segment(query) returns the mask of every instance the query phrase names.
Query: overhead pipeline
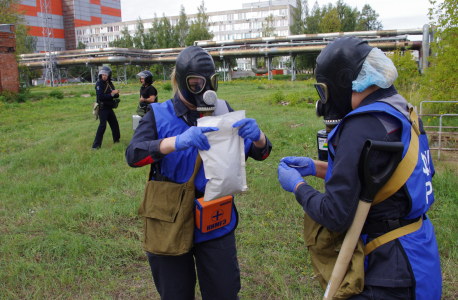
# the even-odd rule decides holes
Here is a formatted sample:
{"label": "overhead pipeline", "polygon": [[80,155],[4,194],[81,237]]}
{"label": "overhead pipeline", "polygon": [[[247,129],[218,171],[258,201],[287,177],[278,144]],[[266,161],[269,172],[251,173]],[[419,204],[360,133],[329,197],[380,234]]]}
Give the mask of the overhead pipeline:
{"label": "overhead pipeline", "polygon": [[420,35],[424,33],[422,29],[399,29],[397,30],[389,30],[367,31],[340,32],[330,33],[307,34],[276,37],[267,37],[243,39],[239,39],[219,41],[195,41],[194,45],[202,47],[207,47],[227,45],[240,45],[262,43],[270,43],[289,42],[296,41],[319,40],[342,37],[343,36],[372,37],[384,37],[404,35]]}
{"label": "overhead pipeline", "polygon": [[62,51],[57,51],[46,53],[41,53],[21,54],[20,57],[22,58],[26,58],[43,57],[51,55],[56,56],[81,54],[82,55],[105,55],[108,53],[115,51],[119,53],[130,53],[150,55],[151,54],[157,54],[178,53],[182,51],[185,47],[179,48],[152,49],[121,48],[113,47],[108,48],[90,49],[82,49]]}
{"label": "overhead pipeline", "polygon": [[[151,57],[137,56],[126,56],[127,50],[134,50],[121,47],[119,52],[117,48],[105,48],[110,50],[113,54],[119,54],[119,56],[109,55],[111,56],[102,56],[82,58],[66,59],[59,59],[59,56],[56,57],[56,65],[61,68],[79,65],[100,65],[104,64],[123,65],[140,65],[163,64],[173,64],[175,63],[178,52],[172,56]],[[318,45],[307,45],[279,47],[260,48],[233,48],[208,51],[209,54],[218,61],[227,58],[241,58],[264,57],[283,56],[307,54],[318,54],[327,44],[320,44]],[[415,50],[420,50],[422,46],[422,41],[396,41],[392,42],[370,42],[369,45],[373,47],[377,47],[383,51],[388,51],[397,49],[404,50],[408,49]],[[19,66],[26,66],[32,69],[45,68],[45,61],[36,61],[34,62],[20,62]],[[163,49],[153,49],[156,51],[165,50]]]}

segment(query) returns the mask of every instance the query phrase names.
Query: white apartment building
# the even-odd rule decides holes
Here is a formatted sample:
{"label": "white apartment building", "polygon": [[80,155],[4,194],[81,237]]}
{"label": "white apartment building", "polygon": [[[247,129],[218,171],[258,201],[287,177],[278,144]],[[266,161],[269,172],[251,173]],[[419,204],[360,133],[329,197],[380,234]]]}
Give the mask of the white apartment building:
{"label": "white apartment building", "polygon": [[[238,9],[223,11],[206,13],[209,17],[210,31],[214,34],[213,41],[255,38],[262,37],[262,24],[266,22],[265,18],[272,14],[274,17],[274,34],[278,36],[283,36],[290,35],[289,27],[292,23],[292,9],[296,4],[296,0],[281,0],[277,1],[269,1],[245,3],[242,9]],[[110,42],[121,38],[123,28],[127,26],[129,33],[133,36],[137,28],[138,20],[133,21],[120,22],[77,27],[75,29],[76,44],[83,42],[88,49],[106,48]],[[248,60],[237,60],[238,64],[238,68],[243,69],[250,68]],[[153,19],[142,20],[145,31],[149,30],[152,26]],[[171,16],[167,17],[173,27],[179,22],[179,16]],[[187,15],[189,22],[195,21],[197,14]]]}

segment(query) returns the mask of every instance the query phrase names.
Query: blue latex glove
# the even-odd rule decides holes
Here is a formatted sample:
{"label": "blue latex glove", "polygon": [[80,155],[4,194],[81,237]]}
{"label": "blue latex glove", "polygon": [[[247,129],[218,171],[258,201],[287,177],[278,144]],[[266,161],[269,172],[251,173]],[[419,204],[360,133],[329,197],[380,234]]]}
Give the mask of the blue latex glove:
{"label": "blue latex glove", "polygon": [[216,127],[199,127],[191,126],[188,130],[181,134],[176,136],[175,147],[176,151],[186,150],[191,147],[195,147],[201,150],[207,150],[211,147],[204,133],[214,131],[220,130]]}
{"label": "blue latex glove", "polygon": [[255,119],[247,118],[235,122],[233,125],[233,129],[234,128],[242,126],[239,130],[238,134],[243,138],[247,138],[254,142],[255,142],[259,141],[261,136],[261,132],[259,128]]}
{"label": "blue latex glove", "polygon": [[280,163],[277,170],[278,172],[278,179],[283,189],[284,189],[289,192],[295,193],[295,189],[298,183],[305,182],[298,171],[293,168],[288,167],[284,162],[280,161]]}
{"label": "blue latex glove", "polygon": [[285,157],[280,160],[282,161],[290,167],[295,169],[299,172],[301,176],[309,176],[311,175],[315,176],[316,172],[315,165],[312,159],[308,157],[300,157],[288,156],[290,157]]}

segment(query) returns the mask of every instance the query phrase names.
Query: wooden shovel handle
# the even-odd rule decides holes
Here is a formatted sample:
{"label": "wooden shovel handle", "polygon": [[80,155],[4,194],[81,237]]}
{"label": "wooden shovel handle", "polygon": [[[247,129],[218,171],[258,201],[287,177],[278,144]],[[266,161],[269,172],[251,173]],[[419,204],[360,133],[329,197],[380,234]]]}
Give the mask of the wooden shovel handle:
{"label": "wooden shovel handle", "polygon": [[356,212],[355,217],[345,236],[344,240],[335,265],[326,289],[323,299],[324,300],[332,299],[336,293],[339,288],[348,269],[348,267],[356,247],[359,238],[370,208],[372,204],[361,200],[360,199]]}

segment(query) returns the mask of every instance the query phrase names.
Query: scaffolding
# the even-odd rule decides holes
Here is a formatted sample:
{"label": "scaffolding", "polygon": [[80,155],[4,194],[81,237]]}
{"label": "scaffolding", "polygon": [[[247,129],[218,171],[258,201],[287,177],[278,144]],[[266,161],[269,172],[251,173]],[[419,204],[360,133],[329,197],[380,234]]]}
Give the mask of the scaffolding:
{"label": "scaffolding", "polygon": [[42,27],[43,31],[45,59],[44,78],[44,85],[56,86],[55,78],[59,75],[56,66],[55,59],[54,55],[52,51],[53,42],[53,26],[51,8],[51,0],[40,0],[41,11],[42,21]]}

